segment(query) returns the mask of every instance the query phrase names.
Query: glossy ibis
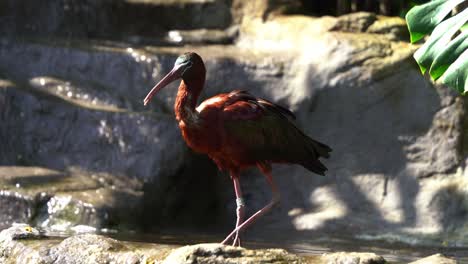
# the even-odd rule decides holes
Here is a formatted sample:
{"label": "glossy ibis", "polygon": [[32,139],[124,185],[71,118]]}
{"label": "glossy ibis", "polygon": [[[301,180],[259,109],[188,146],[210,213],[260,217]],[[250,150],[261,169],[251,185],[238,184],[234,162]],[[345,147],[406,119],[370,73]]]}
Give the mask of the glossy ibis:
{"label": "glossy ibis", "polygon": [[[176,117],[183,137],[186,142],[194,151],[207,154],[217,165],[220,170],[228,171],[233,182],[237,207],[236,211],[237,215],[236,228],[221,242],[225,244],[233,238],[233,245],[240,245],[239,233],[261,216],[265,214],[280,200],[278,191],[271,174],[271,163],[288,163],[299,164],[317,174],[323,175],[327,169],[319,160],[320,157],[328,158],[332,148],[307,136],[294,123],[295,115],[287,109],[267,100],[255,97],[245,91],[237,90],[212,97],[196,106],[198,97],[204,86],[206,71],[202,58],[197,53],[189,52],[178,57],[172,70],[158,83],[153,87],[144,100],[145,106],[156,93],[173,81],[182,79],[178,91],[174,108]],[[244,204],[240,183],[240,172],[244,169],[255,165],[265,176],[272,190],[272,200],[263,208],[244,221]]]}

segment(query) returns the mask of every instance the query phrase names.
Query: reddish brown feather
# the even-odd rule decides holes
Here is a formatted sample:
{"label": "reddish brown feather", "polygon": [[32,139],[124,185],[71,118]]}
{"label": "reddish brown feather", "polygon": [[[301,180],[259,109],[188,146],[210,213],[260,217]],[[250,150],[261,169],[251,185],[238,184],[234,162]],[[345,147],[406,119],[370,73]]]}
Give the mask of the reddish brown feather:
{"label": "reddish brown feather", "polygon": [[[295,117],[293,113],[285,108],[261,98],[257,98],[245,91],[236,90],[230,93],[217,95],[203,102],[197,109],[200,116],[204,121],[204,133],[184,132],[185,128],[181,127],[184,137],[189,145],[197,151],[208,154],[216,163],[221,170],[238,171],[243,168],[260,164],[269,164],[273,162],[299,163],[310,170],[322,175],[326,169],[318,160],[320,156],[327,157],[331,148],[308,137],[298,129],[292,121]],[[254,126],[249,126],[250,122],[255,122]],[[209,149],[205,146],[214,146]]]}
{"label": "reddish brown feather", "polygon": [[203,102],[196,109],[195,107],[198,96],[203,88],[205,72],[202,59],[194,61],[192,68],[196,68],[196,72],[185,77],[181,83],[175,105],[176,115],[183,138],[194,151],[207,154],[218,166],[222,170],[226,170],[237,175],[239,171],[246,167],[263,165],[268,167],[273,162],[292,163],[299,164],[316,173],[323,175],[326,169],[318,159],[322,157],[328,157],[331,149],[327,146],[312,139],[303,133],[294,123],[295,115],[286,108],[262,98],[258,98],[243,90],[237,90],[215,96]]}
{"label": "reddish brown feather", "polygon": [[249,102],[257,105],[263,108],[269,107],[272,110],[276,111],[289,118],[294,119],[296,118],[294,114],[288,109],[277,104],[271,102],[265,99],[255,97],[244,90],[235,90],[228,94],[232,101],[236,102],[240,101]]}

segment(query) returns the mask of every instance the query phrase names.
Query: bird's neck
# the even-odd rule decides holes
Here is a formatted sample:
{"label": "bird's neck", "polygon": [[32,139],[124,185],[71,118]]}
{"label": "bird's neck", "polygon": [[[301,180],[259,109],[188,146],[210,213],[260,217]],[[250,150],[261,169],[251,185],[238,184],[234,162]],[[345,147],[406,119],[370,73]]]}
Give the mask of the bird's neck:
{"label": "bird's neck", "polygon": [[204,80],[194,80],[187,83],[183,80],[182,80],[179,87],[174,107],[176,118],[179,122],[183,121],[187,125],[196,125],[200,120],[199,115],[195,108],[196,108],[197,101],[204,84]]}

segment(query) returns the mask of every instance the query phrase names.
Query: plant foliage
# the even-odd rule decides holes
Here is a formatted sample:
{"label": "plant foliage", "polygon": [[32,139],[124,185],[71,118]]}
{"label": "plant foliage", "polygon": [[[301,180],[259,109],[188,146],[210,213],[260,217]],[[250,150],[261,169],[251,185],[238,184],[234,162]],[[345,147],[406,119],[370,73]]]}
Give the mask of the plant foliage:
{"label": "plant foliage", "polygon": [[428,70],[431,77],[434,80],[440,79],[441,82],[451,87],[464,94],[468,91],[468,18],[468,8],[452,16],[448,16],[454,8],[468,0],[434,0],[428,3],[414,7],[407,13],[406,18],[410,34],[410,38],[412,43],[419,41],[426,35],[430,34],[430,36],[422,46],[415,52],[414,57],[418,64],[423,74]]}

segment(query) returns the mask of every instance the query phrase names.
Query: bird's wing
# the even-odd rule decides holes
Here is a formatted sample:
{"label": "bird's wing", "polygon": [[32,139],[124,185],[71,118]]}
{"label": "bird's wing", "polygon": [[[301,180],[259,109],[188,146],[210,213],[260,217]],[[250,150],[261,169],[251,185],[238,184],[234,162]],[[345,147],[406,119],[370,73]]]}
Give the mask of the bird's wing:
{"label": "bird's wing", "polygon": [[294,114],[288,109],[264,99],[256,97],[244,90],[235,90],[228,94],[227,97],[224,108],[224,112],[233,114],[234,113],[239,114],[238,118],[243,119],[248,118],[251,116],[246,117],[242,115],[243,113],[258,114],[265,112],[263,111],[257,111],[260,109],[264,110],[268,109],[269,110],[277,113],[287,118],[294,119],[296,118]]}
{"label": "bird's wing", "polygon": [[285,108],[264,99],[254,97],[245,91],[233,91],[226,100],[223,109],[221,119],[224,126],[226,142],[233,147],[239,149],[252,160],[260,162],[282,162],[297,163],[319,174],[323,174],[326,169],[318,160],[319,157],[328,157],[331,149],[327,146],[310,138],[300,131],[294,123],[295,116],[292,112]]}

